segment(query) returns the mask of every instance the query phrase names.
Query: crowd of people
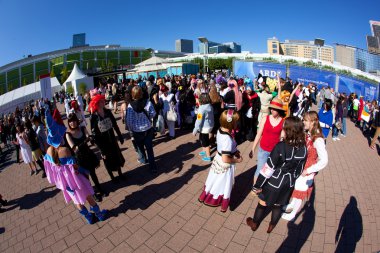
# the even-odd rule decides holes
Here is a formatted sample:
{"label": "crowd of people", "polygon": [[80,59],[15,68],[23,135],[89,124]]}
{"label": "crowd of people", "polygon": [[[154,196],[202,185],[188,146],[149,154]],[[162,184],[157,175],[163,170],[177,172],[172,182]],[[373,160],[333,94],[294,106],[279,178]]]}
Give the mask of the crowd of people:
{"label": "crowd of people", "polygon": [[[38,100],[20,110],[2,117],[0,128],[2,142],[6,148],[15,144],[17,163],[21,152],[23,161],[29,166],[31,176],[43,170],[42,176],[62,191],[66,202],[73,201],[88,223],[105,220],[107,216],[107,210],[101,210],[97,203],[108,195],[99,182],[96,172],[101,158],[113,183],[126,179],[123,172],[125,161],[119,145],[124,143],[123,130],[129,134],[139,163],[149,165],[150,172],[156,175],[160,170],[155,161],[153,140],[158,134],[167,136],[168,141],[175,139],[178,129],[189,128],[194,136],[199,135],[200,159],[210,163],[209,173],[198,201],[210,206],[221,206],[222,213],[228,210],[234,180],[235,168],[244,160],[237,146],[246,141],[251,142],[251,160],[258,147],[256,171],[254,175],[252,193],[258,196],[259,202],[252,217],[247,218],[247,226],[256,231],[268,211],[273,212],[267,233],[272,231],[281,217],[287,220],[293,220],[303,204],[310,196],[316,174],[327,166],[328,160],[326,141],[332,129],[333,141],[339,140],[339,135],[347,136],[346,117],[350,117],[365,132],[376,129],[373,144],[379,134],[379,116],[377,102],[367,103],[352,94],[348,97],[344,94],[338,94],[326,86],[319,91],[313,83],[306,85],[277,77],[276,86],[268,85],[270,77],[260,76],[254,80],[216,73],[201,75],[153,77],[124,81],[120,85],[111,80],[83,95],[74,96],[63,92],[55,94],[53,101]],[[65,105],[66,127],[56,106],[57,101]],[[120,129],[115,119],[118,113],[126,129]],[[313,104],[319,106],[319,113],[312,110]],[[92,146],[96,146],[100,154],[96,155]],[[369,113],[368,121],[363,111]],[[85,114],[90,116],[88,125]],[[88,201],[90,210],[85,205]],[[94,186],[89,181],[90,176]]]}

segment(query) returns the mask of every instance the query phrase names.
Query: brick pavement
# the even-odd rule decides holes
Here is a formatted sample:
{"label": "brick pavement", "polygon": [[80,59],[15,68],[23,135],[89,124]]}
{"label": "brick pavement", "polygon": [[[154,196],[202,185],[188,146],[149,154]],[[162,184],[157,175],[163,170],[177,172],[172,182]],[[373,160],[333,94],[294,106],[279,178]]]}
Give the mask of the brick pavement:
{"label": "brick pavement", "polygon": [[[283,219],[269,236],[266,232],[270,217],[266,218],[261,226],[256,232],[252,232],[245,224],[245,218],[252,215],[257,204],[257,199],[249,194],[256,161],[248,158],[250,146],[247,142],[239,146],[244,158],[243,163],[238,165],[232,197],[231,210],[221,213],[219,208],[213,208],[202,205],[197,200],[207,176],[209,164],[201,161],[198,156],[200,146],[192,135],[188,132],[177,131],[178,137],[173,141],[160,137],[155,140],[155,152],[160,173],[154,176],[148,173],[148,168],[137,163],[137,158],[129,139],[122,146],[123,154],[127,161],[123,171],[127,177],[127,181],[117,184],[111,183],[103,165],[96,170],[102,184],[110,193],[100,204],[102,208],[109,208],[111,217],[107,220],[88,226],[72,204],[65,205],[62,194],[39,175],[30,177],[27,166],[14,163],[0,169],[0,192],[11,202],[0,215],[0,252],[7,252],[264,252],[334,252],[337,247],[343,252],[375,252],[380,250],[380,194],[377,187],[380,170],[380,156],[368,147],[368,142],[351,122],[348,122],[348,136],[337,142],[328,139],[329,166],[317,176],[315,191],[312,198],[312,205],[305,207],[295,223],[287,223]],[[342,227],[342,234],[336,242],[337,230]]]}

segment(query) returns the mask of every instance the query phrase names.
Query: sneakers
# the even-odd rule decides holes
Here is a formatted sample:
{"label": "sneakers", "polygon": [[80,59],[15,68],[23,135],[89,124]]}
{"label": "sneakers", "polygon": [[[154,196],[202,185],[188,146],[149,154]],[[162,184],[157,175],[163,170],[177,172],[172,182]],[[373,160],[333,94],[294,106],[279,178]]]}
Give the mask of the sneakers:
{"label": "sneakers", "polygon": [[339,135],[342,137],[346,137],[347,136],[343,134]]}
{"label": "sneakers", "polygon": [[333,137],[332,140],[334,141],[338,141],[336,140],[340,141],[340,138],[336,137]]}
{"label": "sneakers", "polygon": [[202,156],[202,160],[207,162],[211,162],[211,157],[205,157],[207,156],[203,157]]}
{"label": "sneakers", "polygon": [[293,221],[295,217],[292,213],[285,213],[283,214],[282,214],[281,218],[288,221]]}
{"label": "sneakers", "polygon": [[31,170],[30,175],[31,176],[37,173],[33,170]]}
{"label": "sneakers", "polygon": [[198,154],[201,156],[205,156],[206,154],[206,152],[205,151],[202,151]]}

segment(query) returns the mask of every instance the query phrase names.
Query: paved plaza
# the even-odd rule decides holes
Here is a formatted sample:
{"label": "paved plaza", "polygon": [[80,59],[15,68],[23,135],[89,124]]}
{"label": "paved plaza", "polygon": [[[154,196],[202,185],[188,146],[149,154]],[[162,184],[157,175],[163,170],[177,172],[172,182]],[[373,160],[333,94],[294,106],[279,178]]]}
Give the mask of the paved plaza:
{"label": "paved plaza", "polygon": [[[379,144],[376,152],[368,147],[368,141],[352,123],[348,121],[348,136],[340,141],[333,142],[330,137],[327,142],[327,148],[329,155],[329,164],[316,178],[315,190],[308,205],[302,211],[294,223],[281,220],[271,235],[266,233],[270,217],[266,218],[257,231],[253,232],[244,222],[247,217],[252,216],[258,201],[250,192],[256,161],[247,157],[252,144],[246,142],[239,146],[244,158],[243,163],[237,165],[234,189],[232,193],[230,209],[225,213],[220,212],[220,208],[212,208],[199,203],[198,199],[207,176],[210,163],[203,162],[199,157],[200,145],[195,137],[188,131],[177,130],[177,139],[169,141],[167,137],[156,136],[154,148],[159,172],[156,176],[149,173],[148,166],[138,164],[136,153],[129,138],[121,147],[127,162],[123,170],[128,180],[116,184],[112,183],[103,165],[96,170],[104,189],[110,192],[99,205],[110,210],[110,216],[106,221],[88,225],[72,204],[65,204],[62,193],[41,177],[41,173],[36,176],[30,176],[27,165],[11,163],[12,154],[7,153],[2,157],[0,173],[0,192],[10,203],[0,215],[0,252],[169,252],[334,252],[337,248],[338,252],[376,252],[380,250],[380,192],[379,188],[380,170]],[[118,121],[123,133],[125,133],[124,126]]]}

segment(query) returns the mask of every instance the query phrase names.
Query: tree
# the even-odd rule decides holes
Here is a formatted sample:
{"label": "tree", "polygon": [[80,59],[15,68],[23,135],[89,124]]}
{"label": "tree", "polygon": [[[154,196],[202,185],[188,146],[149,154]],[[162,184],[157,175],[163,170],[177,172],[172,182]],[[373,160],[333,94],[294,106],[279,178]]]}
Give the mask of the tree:
{"label": "tree", "polygon": [[69,94],[73,94],[74,92],[73,86],[68,84],[66,84],[66,92]]}
{"label": "tree", "polygon": [[61,73],[61,82],[62,84],[66,81],[68,77],[68,73],[67,66],[64,66]]}
{"label": "tree", "polygon": [[85,94],[87,90],[87,86],[86,84],[82,82],[82,84],[81,82],[78,86],[78,93],[83,95],[84,94]]}
{"label": "tree", "polygon": [[50,76],[51,78],[55,77],[54,67],[51,68]]}

